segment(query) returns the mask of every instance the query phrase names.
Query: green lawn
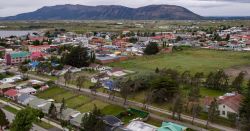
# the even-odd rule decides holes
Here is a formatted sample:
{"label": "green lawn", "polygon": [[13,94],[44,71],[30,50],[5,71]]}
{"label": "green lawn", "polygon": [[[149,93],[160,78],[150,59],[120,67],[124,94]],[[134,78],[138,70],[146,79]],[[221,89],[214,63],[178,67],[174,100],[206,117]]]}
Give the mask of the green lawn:
{"label": "green lawn", "polygon": [[91,98],[81,95],[79,96],[78,96],[68,100],[66,100],[66,105],[71,108],[74,108],[79,105],[84,104],[85,104],[91,101]]}
{"label": "green lawn", "polygon": [[126,111],[126,109],[122,107],[114,105],[109,105],[105,107],[100,111],[103,113],[107,115],[112,115],[116,116],[120,113]]}
{"label": "green lawn", "polygon": [[10,106],[5,106],[2,108],[14,114],[17,114],[18,110]]}
{"label": "green lawn", "polygon": [[162,121],[151,118],[150,118],[145,122],[152,125],[153,125],[157,127],[161,127]]}
{"label": "green lawn", "polygon": [[176,69],[180,71],[190,70],[193,73],[198,72],[202,72],[207,73],[211,71],[214,71],[221,68],[228,68],[234,66],[245,65],[250,63],[250,53],[244,52],[219,51],[212,50],[198,49],[185,49],[187,50],[171,53],[173,54],[163,54],[151,56],[145,56],[126,61],[113,63],[109,64],[110,66],[115,67],[120,67],[131,70],[144,73],[145,72],[154,71],[157,67],[160,68],[171,68]]}
{"label": "green lawn", "polygon": [[109,105],[109,104],[98,100],[94,100],[90,102],[81,106],[82,107],[77,108],[78,111],[82,112],[82,113],[91,111],[94,107],[95,104],[99,109],[103,109],[105,107]]}
{"label": "green lawn", "polygon": [[217,90],[209,89],[204,87],[203,86],[200,90],[201,95],[203,96],[207,96],[216,97],[221,96],[225,94],[225,92]]}
{"label": "green lawn", "polygon": [[52,96],[51,98],[53,99],[57,102],[61,102],[63,98],[66,100],[76,95],[77,94],[72,93],[74,92],[67,91],[67,92],[62,93],[58,95]]}
{"label": "green lawn", "polygon": [[48,123],[46,123],[42,121],[38,121],[33,123],[45,129],[50,129],[54,127]]}
{"label": "green lawn", "polygon": [[39,92],[37,95],[38,97],[46,99],[54,97],[57,95],[59,95],[66,92],[66,90],[62,88],[57,87],[54,87],[50,88],[42,92]]}

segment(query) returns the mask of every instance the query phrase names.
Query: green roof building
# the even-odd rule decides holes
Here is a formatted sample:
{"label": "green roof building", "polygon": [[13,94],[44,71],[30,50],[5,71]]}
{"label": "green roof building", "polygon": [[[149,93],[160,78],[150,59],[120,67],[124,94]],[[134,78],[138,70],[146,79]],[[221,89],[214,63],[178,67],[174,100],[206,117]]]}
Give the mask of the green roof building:
{"label": "green roof building", "polygon": [[22,52],[18,52],[10,53],[11,58],[13,59],[26,57],[30,56],[30,53],[25,51],[20,51]]}
{"label": "green roof building", "polygon": [[161,127],[156,130],[159,131],[187,131],[188,128],[181,125],[170,122],[163,122]]}
{"label": "green roof building", "polygon": [[31,56],[30,52],[24,51],[18,51],[20,52],[15,52],[7,53],[5,56],[7,66],[8,65],[13,65],[21,63],[25,61],[26,60],[30,60],[30,56]]}

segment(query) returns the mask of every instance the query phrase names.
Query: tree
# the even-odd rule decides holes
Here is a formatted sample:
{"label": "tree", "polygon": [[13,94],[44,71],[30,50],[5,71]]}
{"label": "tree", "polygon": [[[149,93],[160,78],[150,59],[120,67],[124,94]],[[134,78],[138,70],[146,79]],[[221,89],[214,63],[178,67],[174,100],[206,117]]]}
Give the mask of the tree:
{"label": "tree", "polygon": [[23,65],[20,65],[18,69],[20,69],[18,70],[22,73],[23,77],[28,70],[28,67]]}
{"label": "tree", "polygon": [[76,85],[80,92],[80,88],[81,89],[83,85],[86,80],[84,77],[85,76],[78,76],[76,81]]}
{"label": "tree", "polygon": [[248,86],[247,91],[244,95],[244,97],[242,101],[241,100],[241,105],[239,110],[240,120],[240,127],[241,131],[249,131],[250,129],[250,109],[249,111],[250,107],[250,79],[248,82]]}
{"label": "tree", "polygon": [[104,123],[102,119],[101,120],[102,115],[99,109],[94,105],[94,107],[92,111],[88,113],[85,114],[82,119],[81,126],[84,130],[85,131],[99,131],[103,130],[105,126],[104,127]]}
{"label": "tree", "polygon": [[237,118],[238,115],[235,113],[228,112],[227,116],[229,121],[232,122],[232,126],[234,126],[236,124]]}
{"label": "tree", "polygon": [[37,46],[41,44],[39,40],[36,40],[31,43],[36,46]]}
{"label": "tree", "polygon": [[94,130],[95,131],[103,131],[104,127],[105,129],[105,124],[102,120],[98,120],[95,125]]}
{"label": "tree", "polygon": [[203,76],[204,76],[203,72],[197,72],[192,79],[191,82],[192,85],[195,86],[199,87],[201,85]]}
{"label": "tree", "polygon": [[173,119],[175,119],[175,114],[177,113],[178,120],[181,120],[181,114],[183,110],[183,99],[181,95],[179,93],[175,98],[173,102],[172,115]]}
{"label": "tree", "polygon": [[199,103],[192,103],[191,108],[192,120],[192,124],[194,124],[194,119],[198,116],[201,111],[201,107],[200,107]]}
{"label": "tree", "polygon": [[123,103],[125,106],[128,96],[129,96],[131,92],[131,85],[130,87],[131,82],[130,84],[131,80],[130,78],[127,82],[123,82],[119,83],[121,87],[120,90],[121,97],[124,99],[124,103]]}
{"label": "tree", "polygon": [[94,108],[92,109],[92,113],[96,116],[100,117],[104,115],[102,114],[100,108],[99,110],[95,104],[94,103]]}
{"label": "tree", "polygon": [[207,77],[205,84],[205,86],[209,88],[212,87],[213,87],[214,79],[214,73],[212,72],[211,71]]}
{"label": "tree", "polygon": [[97,120],[95,115],[91,112],[87,113],[82,117],[81,127],[85,130],[83,131],[89,131],[93,130],[98,120]]}
{"label": "tree", "polygon": [[65,87],[68,82],[69,81],[71,80],[72,75],[70,71],[67,71],[64,75],[64,79],[65,85]]}
{"label": "tree", "polygon": [[230,39],[230,34],[227,34],[226,39],[225,37],[225,41],[229,41]]}
{"label": "tree", "polygon": [[90,62],[94,63],[96,58],[95,53],[96,52],[92,51],[90,53]]}
{"label": "tree", "polygon": [[236,77],[232,83],[232,85],[231,85],[233,89],[234,89],[239,93],[243,92],[242,91],[242,87],[244,80],[245,73],[244,72],[240,72],[237,77]]}
{"label": "tree", "polygon": [[167,101],[170,102],[178,92],[179,88],[179,85],[177,81],[169,76],[165,76],[161,75],[153,78],[149,81],[149,85],[152,89],[153,97],[152,96],[152,101],[157,102],[163,102]]}
{"label": "tree", "polygon": [[62,102],[60,109],[60,113],[59,111],[60,115],[61,118],[62,115],[63,110],[67,109],[66,108],[65,99],[63,97]]}
{"label": "tree", "polygon": [[214,97],[214,100],[212,101],[208,110],[208,117],[207,121],[206,128],[208,127],[209,121],[212,122],[213,122],[215,118],[219,115],[218,108],[218,103],[216,99]]}
{"label": "tree", "polygon": [[42,117],[43,119],[45,115],[42,111],[37,109],[33,109],[36,115],[39,119],[41,122]]}
{"label": "tree", "polygon": [[149,91],[148,89],[145,93],[143,102],[144,106],[144,109],[148,110],[147,109],[147,104],[153,103],[152,102],[152,100],[153,96],[151,95],[153,95],[152,90],[151,88]]}
{"label": "tree", "polygon": [[67,56],[65,56],[63,61],[64,61],[65,64],[80,68],[81,67],[88,66],[90,63],[90,58],[88,49],[84,47],[74,47],[69,51],[71,52],[65,55]]}
{"label": "tree", "polygon": [[181,83],[184,84],[190,84],[191,82],[191,76],[190,71],[184,71],[181,76]]}
{"label": "tree", "polygon": [[187,95],[188,98],[186,107],[188,108],[186,108],[188,111],[189,107],[189,103],[192,103],[191,108],[191,110],[193,118],[194,120],[194,116],[195,118],[197,114],[194,114],[197,112],[193,112],[194,110],[197,111],[199,106],[200,91],[200,87],[198,86],[191,86],[191,87],[188,93],[188,97]]}
{"label": "tree", "polygon": [[159,73],[159,69],[158,66],[155,70],[155,73]]}
{"label": "tree", "polygon": [[6,116],[2,109],[0,109],[0,128],[2,131],[3,127],[4,127],[9,125],[9,121],[6,119]]}
{"label": "tree", "polygon": [[67,127],[70,123],[69,122],[64,120],[60,120],[60,123],[63,128]]}
{"label": "tree", "polygon": [[182,39],[183,41],[183,38],[179,36],[177,36],[176,41],[177,42],[181,41]]}
{"label": "tree", "polygon": [[206,84],[206,87],[214,89],[219,90],[225,91],[228,90],[229,84],[228,85],[229,78],[226,73],[222,70],[219,70],[215,73],[210,72],[207,78],[206,82],[205,86]]}
{"label": "tree", "polygon": [[147,45],[145,50],[144,51],[145,54],[148,55],[153,55],[158,53],[159,52],[159,48],[157,43],[153,42],[152,42]]}
{"label": "tree", "polygon": [[51,103],[51,105],[49,109],[48,113],[51,118],[56,118],[57,116],[57,110],[54,104],[55,103]]}
{"label": "tree", "polygon": [[11,125],[11,131],[29,131],[32,127],[32,123],[36,121],[37,119],[37,118],[36,114],[35,114],[33,109],[29,108],[25,108],[27,109],[20,110],[16,115],[16,116]]}

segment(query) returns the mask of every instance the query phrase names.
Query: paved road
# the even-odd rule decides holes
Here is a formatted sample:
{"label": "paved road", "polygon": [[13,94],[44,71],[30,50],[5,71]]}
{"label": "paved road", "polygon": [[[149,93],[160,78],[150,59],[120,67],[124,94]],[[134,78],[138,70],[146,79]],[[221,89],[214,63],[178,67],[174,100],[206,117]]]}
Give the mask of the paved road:
{"label": "paved road", "polygon": [[[8,122],[12,122],[14,120],[15,116],[14,114],[6,110],[2,109],[6,116],[6,118],[10,121]],[[33,125],[33,126],[31,130],[32,131],[49,131],[41,127],[34,124]]]}
{"label": "paved road", "polygon": [[[209,123],[209,126],[220,130],[223,131],[237,131],[236,129],[228,127],[213,123]],[[172,112],[170,111],[155,107],[148,105],[147,106],[147,107],[150,111],[157,112],[168,115],[172,115]],[[127,105],[132,106],[134,106],[142,108],[144,105],[141,103],[134,101],[128,100],[127,103]],[[109,95],[105,93],[99,92],[98,93],[97,91],[96,96],[100,97],[105,100],[109,99]],[[51,80],[43,77],[35,76],[37,75],[28,74],[28,76],[34,79],[37,79],[45,81],[48,81]],[[120,105],[124,102],[123,98],[118,97],[114,97],[113,101]],[[197,118],[193,121],[198,124],[206,125],[207,121],[206,120],[198,119]],[[192,121],[192,117],[187,115],[182,115],[181,118],[185,120]],[[91,94],[92,94],[90,90],[82,87],[81,92],[83,92],[90,95]],[[75,85],[67,85],[68,88],[79,90],[78,89]],[[56,83],[61,86],[64,86],[64,82],[57,81]]]}

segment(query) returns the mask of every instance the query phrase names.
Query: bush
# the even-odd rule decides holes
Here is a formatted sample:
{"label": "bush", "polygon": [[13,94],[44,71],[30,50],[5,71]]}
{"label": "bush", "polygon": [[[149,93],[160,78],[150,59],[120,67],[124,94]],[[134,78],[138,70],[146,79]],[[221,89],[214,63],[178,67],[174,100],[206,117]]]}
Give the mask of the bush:
{"label": "bush", "polygon": [[159,52],[159,48],[157,43],[153,42],[151,43],[149,43],[144,51],[145,54],[148,55],[153,55],[158,53]]}

